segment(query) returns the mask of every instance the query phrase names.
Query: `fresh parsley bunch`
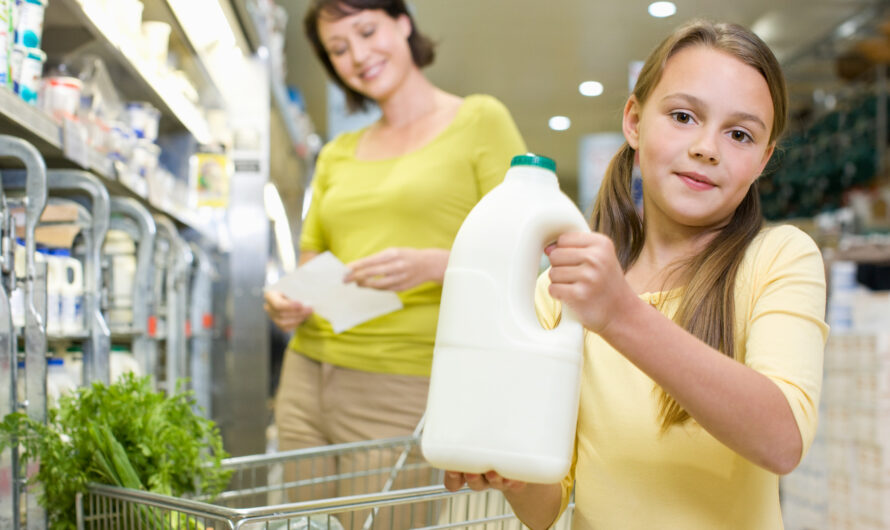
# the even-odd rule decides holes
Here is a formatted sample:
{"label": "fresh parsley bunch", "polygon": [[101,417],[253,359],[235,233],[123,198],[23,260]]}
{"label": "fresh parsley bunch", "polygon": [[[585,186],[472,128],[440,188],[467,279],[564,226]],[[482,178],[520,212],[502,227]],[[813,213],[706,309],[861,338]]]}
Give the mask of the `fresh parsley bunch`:
{"label": "fresh parsley bunch", "polygon": [[192,393],[178,390],[172,397],[152,391],[148,377],[138,378],[128,374],[112,385],[95,383],[60,399],[59,407],[48,410],[48,423],[43,425],[20,413],[8,414],[0,424],[0,451],[17,442],[24,447],[22,459],[40,461],[39,472],[29,480],[40,482],[43,488],[40,503],[47,509],[51,529],[75,529],[75,495],[87,491],[88,482],[96,482],[176,496],[199,493],[213,497],[228,485],[230,473],[221,470],[221,460],[226,457],[220,434],[214,423],[195,413],[196,405]]}

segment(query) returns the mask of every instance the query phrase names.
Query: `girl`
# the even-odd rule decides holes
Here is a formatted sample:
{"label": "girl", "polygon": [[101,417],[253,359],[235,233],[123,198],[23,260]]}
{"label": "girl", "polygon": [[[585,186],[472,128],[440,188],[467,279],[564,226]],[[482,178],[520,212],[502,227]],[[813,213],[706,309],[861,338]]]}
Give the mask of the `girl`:
{"label": "girl", "polygon": [[[596,201],[592,222],[595,232],[563,234],[547,251],[553,268],[539,279],[536,303],[543,324],[553,327],[564,303],[574,310],[585,326],[585,358],[574,466],[562,484],[526,484],[505,479],[492,472],[480,475],[447,472],[445,486],[454,490],[466,482],[472,489],[495,488],[503,490],[518,516],[532,528],[547,528],[567,505],[573,482],[575,490],[574,528],[782,529],[777,477],[794,469],[814,438],[827,326],[824,322],[825,284],[821,254],[811,238],[790,225],[763,229],[756,182],[771,156],[786,121],[786,89],[779,65],[768,47],[754,34],[739,26],[695,21],[676,31],[649,56],[622,116],[626,143],[613,160]],[[636,214],[630,193],[631,171],[637,160],[643,177],[643,217]]]}

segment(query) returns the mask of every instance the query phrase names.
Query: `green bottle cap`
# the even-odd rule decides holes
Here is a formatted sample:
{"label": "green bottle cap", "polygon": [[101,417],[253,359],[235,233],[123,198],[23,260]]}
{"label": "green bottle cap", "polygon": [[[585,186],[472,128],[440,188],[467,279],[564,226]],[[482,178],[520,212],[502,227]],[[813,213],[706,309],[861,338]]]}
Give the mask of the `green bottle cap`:
{"label": "green bottle cap", "polygon": [[523,165],[540,167],[551,171],[556,172],[556,164],[554,160],[550,158],[532,153],[526,153],[526,154],[514,156],[511,161],[510,166],[511,167]]}

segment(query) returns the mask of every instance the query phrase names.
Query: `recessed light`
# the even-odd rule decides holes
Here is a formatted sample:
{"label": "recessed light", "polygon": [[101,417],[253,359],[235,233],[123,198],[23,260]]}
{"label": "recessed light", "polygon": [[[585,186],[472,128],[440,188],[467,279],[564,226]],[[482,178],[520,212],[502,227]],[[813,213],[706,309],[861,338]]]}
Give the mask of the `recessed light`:
{"label": "recessed light", "polygon": [[593,97],[601,95],[603,92],[603,87],[602,83],[595,81],[584,81],[579,86],[579,91],[583,96]]}
{"label": "recessed light", "polygon": [[571,127],[571,122],[569,118],[565,116],[554,116],[549,119],[549,127],[556,131],[562,131],[566,130]]}
{"label": "recessed light", "polygon": [[858,28],[857,23],[853,20],[848,20],[843,23],[837,28],[837,33],[839,37],[843,38],[847,38],[855,34]]}
{"label": "recessed light", "polygon": [[673,2],[665,1],[652,2],[648,7],[648,11],[651,16],[658,18],[662,18],[669,17],[675,14],[677,10],[676,6]]}

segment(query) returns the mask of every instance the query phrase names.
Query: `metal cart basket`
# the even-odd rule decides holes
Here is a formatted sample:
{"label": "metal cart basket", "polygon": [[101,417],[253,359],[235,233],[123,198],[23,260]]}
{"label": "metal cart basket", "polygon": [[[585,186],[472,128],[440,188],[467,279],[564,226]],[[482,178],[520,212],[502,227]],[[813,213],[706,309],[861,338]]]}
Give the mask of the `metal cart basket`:
{"label": "metal cart basket", "polygon": [[[121,530],[139,529],[202,530],[242,529],[249,530],[392,530],[469,528],[491,530],[523,528],[501,493],[493,490],[474,492],[466,488],[457,492],[448,492],[442,485],[442,472],[428,465],[419,454],[418,438],[409,436],[226,459],[222,465],[233,472],[229,488],[212,500],[179,498],[103,485],[91,485],[87,494],[77,497],[78,530],[110,529]],[[564,530],[571,527],[571,506],[554,528]]]}

